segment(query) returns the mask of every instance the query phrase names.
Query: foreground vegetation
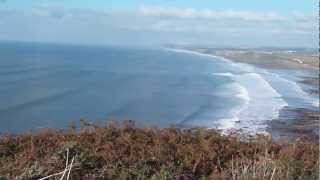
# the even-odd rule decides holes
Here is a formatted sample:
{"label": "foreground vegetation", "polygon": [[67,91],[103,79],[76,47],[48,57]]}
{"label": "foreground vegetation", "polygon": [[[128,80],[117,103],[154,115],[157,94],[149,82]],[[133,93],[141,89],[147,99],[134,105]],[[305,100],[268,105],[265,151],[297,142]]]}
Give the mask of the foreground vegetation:
{"label": "foreground vegetation", "polygon": [[73,127],[66,131],[50,130],[44,130],[40,132],[17,135],[1,135],[0,142],[0,179],[37,179],[58,173],[54,178],[59,179],[64,176],[66,180],[69,173],[70,179],[179,179],[282,179],[319,179],[319,151],[317,142],[310,140],[299,140],[287,142],[274,142],[268,137],[264,136],[246,137],[236,134],[225,136],[214,130],[194,129],[188,129],[184,130],[175,128],[158,129],[148,128],[136,128],[133,122],[126,122],[120,126],[114,123],[110,123],[104,127],[90,124],[83,122],[80,130]]}

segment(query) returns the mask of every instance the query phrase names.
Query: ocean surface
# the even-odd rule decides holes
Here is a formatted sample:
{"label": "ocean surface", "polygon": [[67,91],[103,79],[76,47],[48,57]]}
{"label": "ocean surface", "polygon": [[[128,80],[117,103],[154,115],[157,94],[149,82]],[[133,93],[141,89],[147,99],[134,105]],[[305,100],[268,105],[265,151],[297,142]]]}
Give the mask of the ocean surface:
{"label": "ocean surface", "polygon": [[266,121],[277,118],[281,109],[286,106],[313,108],[316,103],[315,98],[308,95],[294,79],[288,78],[285,70],[273,72],[243,64],[235,63],[222,58],[201,54],[189,51],[158,48],[100,47],[94,46],[57,45],[22,43],[0,43],[0,132],[20,132],[45,128],[65,128],[72,123],[84,119],[102,124],[107,120],[135,120],[138,125],[165,127],[172,125],[191,127],[197,126],[227,130],[233,128],[246,130],[250,132],[263,132],[266,128]]}

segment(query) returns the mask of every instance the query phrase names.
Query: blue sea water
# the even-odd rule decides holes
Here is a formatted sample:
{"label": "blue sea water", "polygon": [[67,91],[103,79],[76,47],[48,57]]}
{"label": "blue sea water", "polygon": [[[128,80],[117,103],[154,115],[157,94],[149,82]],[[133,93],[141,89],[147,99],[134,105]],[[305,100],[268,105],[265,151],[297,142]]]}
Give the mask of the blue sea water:
{"label": "blue sea water", "polygon": [[258,73],[256,69],[247,65],[237,64],[214,57],[188,52],[156,48],[103,47],[93,46],[58,45],[23,43],[0,43],[0,132],[17,132],[48,127],[53,128],[65,128],[73,121],[77,122],[80,118],[102,123],[108,120],[135,120],[139,125],[164,127],[172,125],[214,127],[223,129],[239,127],[259,131],[265,128],[265,120],[276,118],[280,109],[288,105],[283,96],[269,82],[277,83],[276,78],[267,73]]}

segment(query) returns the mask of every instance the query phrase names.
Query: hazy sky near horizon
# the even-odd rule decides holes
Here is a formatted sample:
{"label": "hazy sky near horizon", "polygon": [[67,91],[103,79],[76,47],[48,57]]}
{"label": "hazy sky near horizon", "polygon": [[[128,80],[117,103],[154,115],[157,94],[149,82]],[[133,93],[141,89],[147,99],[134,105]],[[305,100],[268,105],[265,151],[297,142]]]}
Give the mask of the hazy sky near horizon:
{"label": "hazy sky near horizon", "polygon": [[283,46],[306,47],[318,47],[318,0],[243,0],[239,1],[233,0],[216,1],[212,0],[89,0],[0,0],[0,40],[16,40],[64,43],[134,45],[159,45],[171,43],[176,44],[189,44],[223,46]]}

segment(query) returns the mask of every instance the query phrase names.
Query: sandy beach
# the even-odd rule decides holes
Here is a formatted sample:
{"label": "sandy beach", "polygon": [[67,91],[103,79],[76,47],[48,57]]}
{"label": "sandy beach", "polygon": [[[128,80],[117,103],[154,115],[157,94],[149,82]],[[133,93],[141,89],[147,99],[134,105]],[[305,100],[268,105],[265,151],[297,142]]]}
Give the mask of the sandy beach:
{"label": "sandy beach", "polygon": [[[202,49],[187,49],[197,52],[222,57],[231,60],[231,61],[249,64],[260,68],[272,70],[282,69],[289,70],[294,70],[319,71],[319,56],[315,52],[301,51],[287,51],[247,50],[211,49],[200,48]],[[273,120],[268,123],[269,127],[267,131],[272,134],[273,137],[278,138],[297,138],[305,136],[314,138],[318,138],[319,136],[320,111],[306,108],[296,108],[286,107],[281,111],[278,119]],[[306,92],[313,96],[319,96],[319,76],[300,76],[301,79],[298,83],[310,88],[304,89]]]}

